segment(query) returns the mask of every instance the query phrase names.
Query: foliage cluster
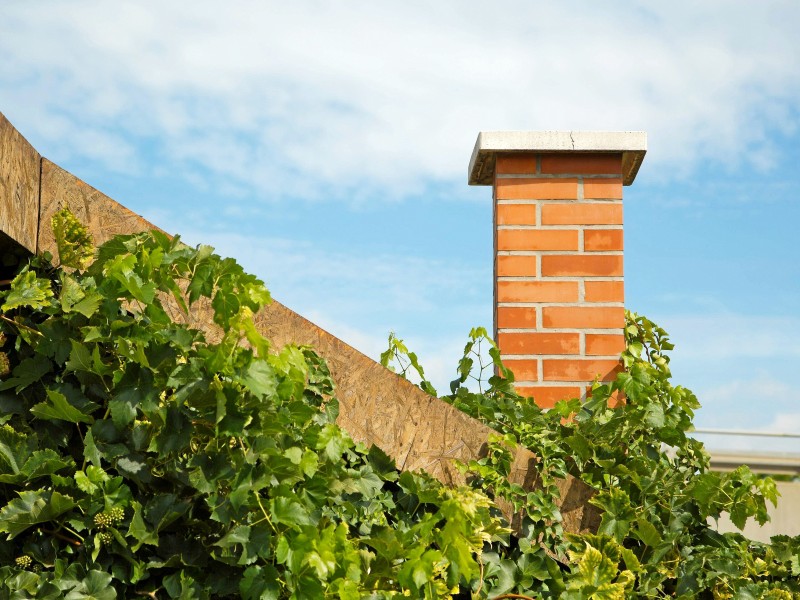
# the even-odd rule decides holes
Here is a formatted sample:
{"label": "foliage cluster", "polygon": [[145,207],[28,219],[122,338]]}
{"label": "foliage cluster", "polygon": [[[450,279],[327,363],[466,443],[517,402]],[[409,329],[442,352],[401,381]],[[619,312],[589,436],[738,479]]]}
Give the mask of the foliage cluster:
{"label": "foliage cluster", "polygon": [[[499,546],[483,554],[487,574],[500,573],[492,592],[539,595],[573,599],[639,597],[800,598],[800,538],[774,537],[770,546],[753,542],[738,534],[719,534],[711,525],[725,511],[740,529],[752,517],[762,524],[768,520],[766,502],[777,503],[777,491],[773,480],[759,477],[743,466],[730,473],[712,473],[703,444],[688,435],[699,402],[690,390],[671,384],[668,351],[674,349],[665,331],[644,317],[629,312],[626,329],[627,347],[620,357],[625,368],[612,383],[594,384],[590,398],[584,404],[575,399],[562,401],[546,412],[513,391],[514,374],[501,363],[499,350],[483,329],[472,330],[450,391],[443,399],[498,431],[487,457],[468,464],[473,484],[493,497],[502,497],[524,513],[522,548],[539,544],[552,555],[569,557],[570,574],[542,570],[531,578],[516,549]],[[573,535],[562,532],[555,479],[569,474],[579,477],[597,491],[591,502],[604,511],[597,535]],[[513,447],[523,445],[540,457],[541,488],[531,492],[508,482]],[[416,376],[422,389],[435,393],[416,356],[391,335],[383,364],[394,364],[401,376]]]}
{"label": "foliage cluster", "polygon": [[[729,510],[736,522],[765,517],[765,500],[774,500],[774,485],[743,470],[727,475],[711,474],[701,445],[686,436],[697,401],[688,391],[669,384],[666,334],[641,317],[631,317],[625,372],[611,385],[598,385],[586,405],[571,400],[546,413],[514,393],[511,375],[483,330],[474,330],[447,400],[498,430],[487,457],[467,465],[472,487],[448,488],[422,473],[400,472],[383,452],[356,443],[336,425],[336,393],[325,362],[308,347],[275,348],[256,330],[251,316],[270,300],[263,283],[205,245],[192,249],[157,232],[117,237],[95,250],[85,229],[65,210],[54,218],[60,265],[53,268],[47,255],[22,266],[0,300],[0,598],[245,598],[534,597],[599,598],[682,596],[791,597],[800,593],[800,542],[781,538],[768,547],[710,530],[705,521]],[[561,529],[554,480],[571,472],[599,490],[593,501],[605,512],[597,535],[566,536]],[[541,457],[542,487],[530,492],[508,483],[509,458],[514,444],[526,445]],[[217,342],[172,318],[163,304],[168,296],[185,311],[196,305],[206,306],[222,334]],[[523,536],[511,536],[491,500],[503,496],[526,514]],[[415,357],[395,338],[384,359],[421,374],[423,389],[434,393]],[[490,344],[491,364],[480,364],[480,344]],[[488,387],[474,391],[465,384],[473,375]],[[628,400],[619,406],[609,400],[622,392]]]}

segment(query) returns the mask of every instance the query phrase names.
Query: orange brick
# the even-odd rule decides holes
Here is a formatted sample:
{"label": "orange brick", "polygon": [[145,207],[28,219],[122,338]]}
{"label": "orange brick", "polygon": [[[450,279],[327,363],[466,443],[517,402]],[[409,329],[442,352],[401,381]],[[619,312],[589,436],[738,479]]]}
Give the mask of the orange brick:
{"label": "orange brick", "polygon": [[574,255],[546,255],[541,257],[541,276],[621,276],[623,272],[623,255],[594,255],[576,254]]}
{"label": "orange brick", "polygon": [[496,159],[495,174],[536,174],[536,168],[537,158],[535,154],[528,153],[516,154],[497,154]]}
{"label": "orange brick", "polygon": [[586,333],[585,344],[586,355],[593,356],[606,355],[604,356],[620,355],[625,348],[625,342],[624,335],[620,334],[592,334]]}
{"label": "orange brick", "polygon": [[496,312],[497,328],[501,329],[532,328],[536,327],[536,308],[532,307],[497,307]]}
{"label": "orange brick", "polygon": [[498,277],[509,276],[536,276],[536,260],[535,256],[520,256],[498,255],[497,262],[496,274]]}
{"label": "orange brick", "polygon": [[584,179],[584,199],[623,199],[622,179],[610,178],[608,179]]}
{"label": "orange brick", "polygon": [[509,359],[503,356],[503,364],[507,367],[514,373],[515,381],[537,381],[538,377],[538,366],[536,360],[526,359],[521,360]]}
{"label": "orange brick", "polygon": [[578,230],[550,230],[528,229],[497,229],[497,250],[514,250],[527,251],[550,250],[578,250]]}
{"label": "orange brick", "polygon": [[577,179],[572,178],[556,179],[513,178],[495,179],[495,198],[500,199],[577,199]]}
{"label": "orange brick", "polygon": [[542,408],[551,408],[559,401],[564,399],[581,398],[583,394],[583,387],[561,386],[539,386],[535,387],[527,386],[515,386],[516,391],[521,395],[533,397],[537,405]]}
{"label": "orange brick", "polygon": [[550,333],[529,332],[525,333],[499,333],[498,338],[498,344],[502,355],[535,354],[579,354],[579,333]]}
{"label": "orange brick", "polygon": [[585,281],[584,286],[584,298],[586,302],[624,302],[624,283],[621,281]]}
{"label": "orange brick", "polygon": [[497,281],[497,302],[578,302],[578,282],[572,281]]}
{"label": "orange brick", "polygon": [[620,229],[604,229],[590,230],[584,230],[584,251],[623,251],[623,231]]}
{"label": "orange brick", "polygon": [[588,381],[598,378],[603,381],[613,380],[621,369],[621,365],[618,360],[576,359],[543,359],[542,364],[542,372],[544,381]]}
{"label": "orange brick", "polygon": [[542,225],[621,225],[623,221],[622,203],[580,203],[543,204],[541,213]]}
{"label": "orange brick", "polygon": [[604,154],[571,154],[545,154],[541,156],[541,173],[546,174],[607,174],[612,175],[617,174],[621,175],[622,153]]}
{"label": "orange brick", "polygon": [[605,329],[615,328],[623,329],[625,320],[623,307],[587,307],[583,306],[571,307],[563,307],[551,306],[543,307],[542,326],[548,328],[578,328],[589,329],[594,328]]}
{"label": "orange brick", "polygon": [[536,225],[536,211],[535,204],[496,204],[496,225]]}

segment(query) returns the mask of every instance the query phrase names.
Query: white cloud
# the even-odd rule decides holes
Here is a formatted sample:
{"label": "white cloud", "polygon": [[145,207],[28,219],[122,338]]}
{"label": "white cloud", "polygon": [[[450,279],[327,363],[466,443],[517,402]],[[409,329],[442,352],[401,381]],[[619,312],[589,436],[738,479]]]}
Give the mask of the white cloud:
{"label": "white cloud", "polygon": [[737,359],[765,359],[769,358],[800,359],[800,318],[792,316],[778,316],[746,315],[727,312],[721,314],[707,313],[708,309],[725,308],[721,300],[702,299],[694,304],[699,308],[706,304],[706,310],[697,310],[702,314],[692,315],[667,315],[657,321],[670,333],[670,339],[676,344],[675,357],[682,361],[725,362]]}
{"label": "white cloud", "polygon": [[772,431],[778,433],[783,433],[800,434],[800,412],[794,412],[792,413],[780,413],[775,416],[771,424],[767,428],[768,431]]}
{"label": "white cloud", "polygon": [[[763,373],[755,373],[752,378],[735,377],[703,391],[701,400],[704,406],[696,421],[698,429],[715,429],[773,434],[778,433],[800,434],[800,404],[795,385],[788,377],[784,380],[775,379]],[[709,434],[697,433],[698,437],[712,450],[747,451],[757,453],[783,453],[795,455],[800,454],[800,437],[774,437],[753,435]]]}
{"label": "white cloud", "polygon": [[[385,348],[385,341],[389,331],[396,331],[401,337],[416,335],[434,343],[431,336],[466,335],[470,327],[479,325],[472,320],[476,314],[491,320],[491,264],[476,267],[454,260],[434,259],[380,254],[372,255],[325,251],[310,243],[289,240],[204,231],[201,240],[212,245],[222,256],[235,256],[247,270],[263,278],[277,299],[322,326],[334,326],[338,330],[354,333],[352,342],[347,336],[341,338],[376,359],[375,347]],[[183,239],[193,244],[201,238],[183,225]],[[370,342],[375,336],[381,339],[380,347]],[[371,331],[366,338],[357,332]],[[364,341],[363,346],[356,343],[357,339]]]}
{"label": "white cloud", "polygon": [[102,162],[113,168],[137,168],[146,151],[130,149],[128,139],[146,145],[166,168],[195,171],[207,182],[218,179],[268,197],[362,198],[379,190],[385,199],[417,192],[427,182],[464,180],[465,164],[479,129],[646,129],[651,134],[650,154],[643,173],[687,173],[701,159],[768,169],[776,156],[769,135],[773,129],[792,135],[798,125],[796,102],[800,88],[795,66],[800,56],[800,44],[794,30],[800,10],[793,2],[627,2],[611,6],[581,2],[535,3],[509,0],[496,3],[490,12],[477,2],[352,2],[344,5],[242,1],[224,6],[209,0],[182,2],[84,0],[80,2],[3,3],[0,16],[5,24],[0,51],[16,58],[0,64],[0,84],[5,110],[53,159],[76,158]]}
{"label": "white cloud", "polygon": [[[190,185],[222,195],[254,195],[261,199],[296,197],[371,202],[397,199],[443,182],[463,190],[467,159],[480,129],[644,129],[650,134],[650,150],[639,177],[672,179],[704,162],[718,162],[740,170],[771,168],[779,155],[771,135],[797,136],[800,50],[800,5],[791,1],[622,2],[618,3],[497,1],[490,10],[477,1],[395,2],[358,0],[349,3],[240,1],[234,3],[140,0],[0,3],[0,55],[15,58],[0,61],[0,108],[45,155],[59,163],[82,163],[153,179],[179,173]],[[382,348],[386,333],[393,328],[415,348],[438,380],[445,383],[463,344],[474,315],[491,315],[490,261],[477,267],[440,260],[331,253],[292,241],[214,233],[204,213],[182,215],[178,230],[218,246],[221,253],[239,257],[274,286],[277,297],[370,354]],[[695,388],[708,414],[728,415],[730,425],[767,426],[778,414],[795,415],[794,374],[800,351],[800,321],[795,317],[749,317],[728,314],[716,303],[701,317],[672,316],[661,320],[678,344],[673,365],[677,381]],[[172,214],[168,207],[148,207],[150,217],[169,230]],[[218,206],[220,217],[241,218],[242,207]],[[758,422],[752,424],[753,398],[759,398]]]}

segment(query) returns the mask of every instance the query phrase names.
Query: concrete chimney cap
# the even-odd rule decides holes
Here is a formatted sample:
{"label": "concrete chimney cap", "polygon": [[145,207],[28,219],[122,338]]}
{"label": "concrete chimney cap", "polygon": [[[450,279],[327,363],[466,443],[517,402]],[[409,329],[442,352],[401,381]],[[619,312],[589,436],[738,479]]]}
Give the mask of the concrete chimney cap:
{"label": "concrete chimney cap", "polygon": [[623,184],[627,186],[633,182],[646,152],[647,146],[647,136],[645,132],[631,131],[619,132],[579,131],[491,131],[479,133],[474,147],[469,165],[468,176],[469,185],[493,185],[496,156],[500,153],[519,153],[523,152],[542,153],[622,153],[622,164]]}

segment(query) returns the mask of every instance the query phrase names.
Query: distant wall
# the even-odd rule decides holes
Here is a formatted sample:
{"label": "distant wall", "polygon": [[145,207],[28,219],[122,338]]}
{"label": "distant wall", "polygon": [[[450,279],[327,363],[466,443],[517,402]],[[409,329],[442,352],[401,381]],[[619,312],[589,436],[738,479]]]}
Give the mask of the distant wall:
{"label": "distant wall", "polygon": [[[761,527],[754,520],[750,520],[741,533],[748,538],[757,541],[768,543],[772,536],[781,535],[796,536],[800,535],[800,482],[776,482],[780,496],[777,507],[768,503],[768,511],[772,520]],[[739,532],[726,513],[720,519],[717,525],[718,532]]]}

